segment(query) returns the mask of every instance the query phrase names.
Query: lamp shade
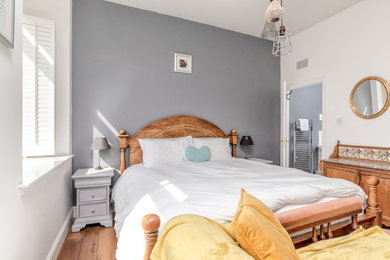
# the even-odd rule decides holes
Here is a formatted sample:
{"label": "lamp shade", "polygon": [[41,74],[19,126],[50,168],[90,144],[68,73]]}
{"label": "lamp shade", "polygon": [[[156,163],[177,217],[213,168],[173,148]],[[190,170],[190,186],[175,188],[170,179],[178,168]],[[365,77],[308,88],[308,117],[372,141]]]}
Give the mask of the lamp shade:
{"label": "lamp shade", "polygon": [[91,148],[91,150],[106,150],[110,149],[110,145],[108,143],[106,138],[104,137],[96,137],[93,142]]}
{"label": "lamp shade", "polygon": [[291,42],[290,35],[289,31],[282,25],[281,25],[278,33],[273,43],[273,49],[272,53],[276,56],[281,56],[288,55],[291,51],[292,53],[292,46]]}
{"label": "lamp shade", "polygon": [[240,145],[253,145],[253,140],[252,142],[251,136],[243,136],[240,142]]}
{"label": "lamp shade", "polygon": [[272,0],[267,9],[266,8],[265,17],[266,21],[271,22],[276,22],[283,18],[285,12],[279,1],[275,0]]}
{"label": "lamp shade", "polygon": [[262,38],[270,40],[274,40],[274,39],[278,33],[275,23],[266,21],[264,27],[263,31],[261,35]]}

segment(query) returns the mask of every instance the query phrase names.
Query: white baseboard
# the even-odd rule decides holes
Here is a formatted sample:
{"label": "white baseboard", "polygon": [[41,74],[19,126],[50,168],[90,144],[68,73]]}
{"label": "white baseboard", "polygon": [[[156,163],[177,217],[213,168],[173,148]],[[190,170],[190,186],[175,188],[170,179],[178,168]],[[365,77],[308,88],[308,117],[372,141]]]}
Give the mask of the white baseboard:
{"label": "white baseboard", "polygon": [[56,237],[48,254],[46,257],[46,260],[55,260],[57,257],[60,251],[69,229],[72,222],[73,216],[73,208],[75,207],[72,207],[67,215],[65,220],[59,232]]}

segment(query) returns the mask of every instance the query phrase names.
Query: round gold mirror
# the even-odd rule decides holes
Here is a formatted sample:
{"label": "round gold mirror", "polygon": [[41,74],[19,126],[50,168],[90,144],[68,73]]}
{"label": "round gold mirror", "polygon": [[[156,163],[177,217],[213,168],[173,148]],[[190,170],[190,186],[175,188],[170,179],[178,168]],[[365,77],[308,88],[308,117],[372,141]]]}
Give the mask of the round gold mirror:
{"label": "round gold mirror", "polygon": [[351,93],[350,100],[350,104],[353,111],[358,116],[366,119],[370,119],[375,118],[379,116],[385,112],[388,108],[390,104],[390,86],[387,81],[381,78],[372,76],[374,77],[368,77],[361,80],[355,85]]}

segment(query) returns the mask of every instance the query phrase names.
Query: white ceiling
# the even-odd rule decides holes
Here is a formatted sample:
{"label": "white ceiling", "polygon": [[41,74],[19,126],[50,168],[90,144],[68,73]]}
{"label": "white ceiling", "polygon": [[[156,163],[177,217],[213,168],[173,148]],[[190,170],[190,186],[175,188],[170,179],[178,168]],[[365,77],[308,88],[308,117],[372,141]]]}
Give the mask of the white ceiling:
{"label": "white ceiling", "polygon": [[[230,30],[254,36],[260,37],[264,24],[264,13],[269,3],[269,0],[105,0],[107,1],[155,12],[177,17]],[[286,13],[285,18],[285,24],[293,36],[294,35],[328,18],[357,3],[363,0],[284,0],[283,4]]]}

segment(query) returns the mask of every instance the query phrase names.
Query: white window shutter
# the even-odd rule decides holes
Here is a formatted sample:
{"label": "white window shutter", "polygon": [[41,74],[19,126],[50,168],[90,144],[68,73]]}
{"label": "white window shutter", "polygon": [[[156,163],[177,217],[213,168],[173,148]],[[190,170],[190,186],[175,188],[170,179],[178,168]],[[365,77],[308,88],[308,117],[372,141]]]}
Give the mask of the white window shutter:
{"label": "white window shutter", "polygon": [[23,27],[23,156],[54,155],[54,130],[55,124],[54,120],[55,68],[55,45],[54,22],[30,16],[24,16]]}

